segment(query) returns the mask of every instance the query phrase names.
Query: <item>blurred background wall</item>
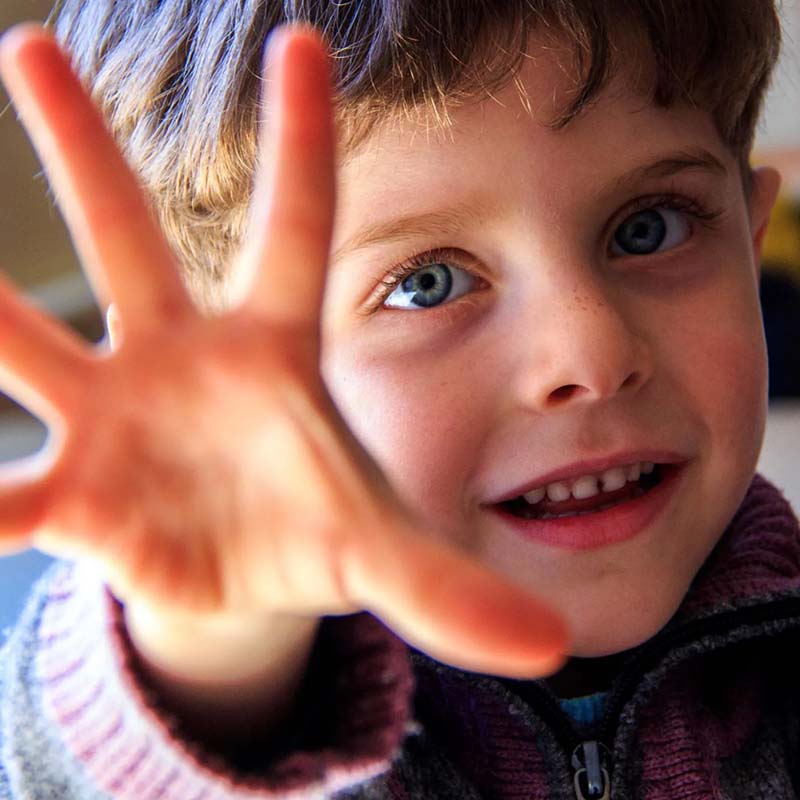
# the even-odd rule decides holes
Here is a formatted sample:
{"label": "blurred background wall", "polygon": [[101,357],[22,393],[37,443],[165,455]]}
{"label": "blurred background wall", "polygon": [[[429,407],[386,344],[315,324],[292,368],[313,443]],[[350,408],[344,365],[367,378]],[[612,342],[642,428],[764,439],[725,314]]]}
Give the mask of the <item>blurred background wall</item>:
{"label": "blurred background wall", "polygon": [[[782,58],[775,75],[772,90],[768,96],[754,156],[755,163],[769,163],[779,167],[784,177],[783,192],[773,213],[763,251],[760,293],[770,360],[770,397],[776,410],[778,401],[800,397],[800,0],[788,0],[783,7],[784,46]],[[775,414],[787,413],[784,407]]]}
{"label": "blurred background wall", "polygon": [[771,91],[768,96],[756,146],[755,160],[770,161],[779,165],[792,192],[800,192],[800,0],[783,0],[782,9],[784,42],[781,60],[776,71]]}
{"label": "blurred background wall", "polygon": [[[800,378],[800,292],[797,288],[800,277],[800,0],[783,0],[785,46],[758,137],[754,161],[780,165],[786,179],[783,199],[768,237],[765,253],[767,282],[761,288],[771,352],[772,393],[775,401],[771,406],[766,443],[760,469],[777,482],[800,508],[800,479],[796,465],[800,457],[800,402],[784,399],[800,393],[796,386]],[[37,161],[0,88],[0,268],[32,298],[68,322],[92,342],[103,337],[102,321],[71,249],[62,220],[50,200]],[[32,580],[46,565],[49,559],[33,550],[10,558],[0,558],[0,643],[3,630],[16,616]],[[39,450],[46,436],[46,428],[0,393],[0,462]],[[0,31],[23,19],[44,19],[49,12],[50,0],[0,0]],[[783,375],[786,385],[775,383]]]}
{"label": "blurred background wall", "polygon": [[[46,305],[60,315],[88,329],[95,311],[75,258],[71,250],[65,228],[57,211],[46,194],[46,183],[39,175],[39,165],[25,136],[17,122],[4,91],[0,89],[0,167],[0,265],[16,282],[38,295]],[[44,19],[50,10],[50,0],[0,0],[0,30],[4,30],[12,24],[25,19]]]}

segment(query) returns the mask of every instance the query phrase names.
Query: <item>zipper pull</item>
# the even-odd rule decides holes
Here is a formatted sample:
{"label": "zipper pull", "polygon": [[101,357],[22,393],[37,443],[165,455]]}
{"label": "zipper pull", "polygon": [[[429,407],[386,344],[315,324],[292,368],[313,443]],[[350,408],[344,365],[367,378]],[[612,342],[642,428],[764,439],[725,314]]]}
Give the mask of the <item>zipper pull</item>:
{"label": "zipper pull", "polygon": [[608,749],[601,743],[593,740],[583,742],[573,751],[571,762],[574,771],[574,789],[577,800],[610,800],[610,779],[606,765],[611,763],[611,758]]}

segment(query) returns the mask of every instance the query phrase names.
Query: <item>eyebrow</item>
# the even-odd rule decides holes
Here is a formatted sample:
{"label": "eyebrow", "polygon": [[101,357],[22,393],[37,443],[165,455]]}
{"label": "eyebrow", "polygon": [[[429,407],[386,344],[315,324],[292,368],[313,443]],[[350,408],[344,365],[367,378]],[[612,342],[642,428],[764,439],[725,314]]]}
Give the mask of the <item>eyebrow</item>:
{"label": "eyebrow", "polygon": [[411,214],[376,223],[367,224],[357,230],[355,234],[336,250],[331,259],[332,265],[340,261],[344,256],[380,242],[404,241],[409,239],[452,235],[466,227],[478,224],[492,213],[492,206],[480,198],[467,200],[439,211]]}
{"label": "eyebrow", "polygon": [[[439,211],[406,215],[362,226],[332,254],[331,265],[341,262],[344,256],[378,243],[387,243],[412,239],[452,235],[463,229],[481,223],[493,209],[491,205],[480,199],[460,203]],[[673,152],[655,162],[634,168],[613,181],[610,187],[612,191],[620,191],[629,185],[648,179],[669,177],[687,170],[702,170],[725,177],[729,171],[718,158],[706,150],[699,148]]]}
{"label": "eyebrow", "polygon": [[612,183],[612,188],[619,190],[629,184],[634,183],[647,179],[669,177],[683,171],[694,169],[706,171],[724,177],[728,174],[727,168],[718,158],[708,151],[702,148],[675,152],[653,163],[634,168],[617,179]]}

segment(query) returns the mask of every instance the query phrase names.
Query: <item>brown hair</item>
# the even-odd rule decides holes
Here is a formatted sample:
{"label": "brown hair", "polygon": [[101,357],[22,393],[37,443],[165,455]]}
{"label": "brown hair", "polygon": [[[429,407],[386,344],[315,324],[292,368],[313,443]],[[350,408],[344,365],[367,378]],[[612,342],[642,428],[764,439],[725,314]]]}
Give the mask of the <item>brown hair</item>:
{"label": "brown hair", "polygon": [[424,109],[446,125],[448,108],[493,91],[513,79],[523,59],[530,32],[547,31],[567,42],[576,78],[574,96],[552,126],[564,126],[590,104],[617,69],[619,44],[633,36],[652,62],[646,90],[655,104],[690,103],[709,112],[723,141],[739,159],[747,189],[748,158],[762,101],[779,50],[780,26],[774,0],[400,0],[116,0],[58,0],[55,28],[152,198],[168,237],[184,262],[186,283],[201,308],[223,308],[226,266],[243,230],[256,155],[260,59],[264,40],[274,27],[285,22],[307,22],[323,30],[334,58],[339,128],[347,147],[356,146],[385,115]]}

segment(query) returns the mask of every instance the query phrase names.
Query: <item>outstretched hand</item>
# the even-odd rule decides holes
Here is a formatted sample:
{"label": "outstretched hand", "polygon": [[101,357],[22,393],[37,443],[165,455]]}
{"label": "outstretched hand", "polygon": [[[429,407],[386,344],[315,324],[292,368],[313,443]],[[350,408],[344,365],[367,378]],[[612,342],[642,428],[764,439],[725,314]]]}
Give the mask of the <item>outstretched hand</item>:
{"label": "outstretched hand", "polygon": [[6,34],[0,47],[0,72],[50,178],[88,278],[101,307],[114,307],[113,348],[89,345],[59,321],[28,303],[5,279],[0,279],[0,387],[47,423],[51,435],[43,451],[0,469],[0,548],[6,552],[33,546],[57,556],[91,560],[121,599],[193,615],[249,616],[270,610],[312,616],[370,610],[413,645],[456,667],[531,678],[551,672],[564,660],[565,628],[559,617],[542,602],[457,551],[436,542],[395,495],[376,464],[351,433],[331,400],[320,374],[320,317],[334,209],[334,148],[327,54],[318,36],[308,29],[283,29],[272,36],[266,79],[268,119],[262,130],[261,157],[247,235],[235,262],[236,290],[232,308],[219,316],[203,315],[194,307],[180,279],[179,267],[155,222],[134,176],[56,43],[40,28],[26,24]]}

